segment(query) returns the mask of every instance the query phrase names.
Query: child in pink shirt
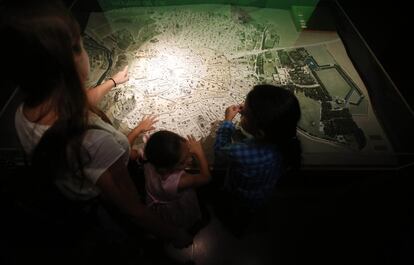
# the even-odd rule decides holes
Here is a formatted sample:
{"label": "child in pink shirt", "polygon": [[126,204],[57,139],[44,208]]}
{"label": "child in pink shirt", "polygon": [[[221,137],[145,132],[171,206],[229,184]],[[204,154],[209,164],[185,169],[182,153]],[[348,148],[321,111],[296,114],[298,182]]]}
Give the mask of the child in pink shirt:
{"label": "child in pink shirt", "polygon": [[[164,221],[190,231],[201,219],[201,213],[197,197],[194,188],[204,185],[210,181],[210,173],[206,157],[199,141],[196,141],[193,136],[188,136],[188,140],[170,131],[159,131],[150,136],[146,144],[144,151],[146,162],[144,166],[145,175],[146,199],[147,206],[159,215]],[[185,171],[191,161],[192,155],[198,160],[200,170],[200,174],[190,174]]]}

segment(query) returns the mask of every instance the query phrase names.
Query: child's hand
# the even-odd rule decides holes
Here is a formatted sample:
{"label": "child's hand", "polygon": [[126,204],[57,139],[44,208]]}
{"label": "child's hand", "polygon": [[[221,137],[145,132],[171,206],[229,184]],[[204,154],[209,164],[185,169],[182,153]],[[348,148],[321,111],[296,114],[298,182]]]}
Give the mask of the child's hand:
{"label": "child's hand", "polygon": [[203,149],[201,143],[201,141],[197,141],[194,137],[195,136],[189,135],[191,136],[187,136],[188,141],[188,145],[190,153],[195,155],[199,155],[203,154]]}
{"label": "child's hand", "polygon": [[232,121],[236,115],[238,113],[239,113],[243,106],[243,105],[239,104],[241,105],[232,105],[228,107],[225,111],[225,120]]}
{"label": "child's hand", "polygon": [[239,113],[243,115],[243,112],[245,103],[244,102],[240,104],[239,105]]}
{"label": "child's hand", "polygon": [[138,131],[141,133],[149,131],[155,129],[155,128],[153,125],[159,120],[156,120],[156,116],[150,115],[150,116],[144,117],[142,120],[134,130]]}
{"label": "child's hand", "polygon": [[116,83],[118,85],[122,84],[128,81],[129,79],[128,69],[128,65],[124,67],[124,69],[112,76],[113,79]]}

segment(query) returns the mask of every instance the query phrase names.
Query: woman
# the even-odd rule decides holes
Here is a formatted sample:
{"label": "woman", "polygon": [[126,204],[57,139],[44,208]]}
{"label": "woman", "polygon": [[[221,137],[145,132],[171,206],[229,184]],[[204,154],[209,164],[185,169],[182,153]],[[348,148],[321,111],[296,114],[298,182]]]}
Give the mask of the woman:
{"label": "woman", "polygon": [[111,88],[128,80],[127,68],[99,86],[86,91],[84,86],[89,70],[89,59],[82,43],[79,26],[60,1],[13,1],[13,3],[5,3],[1,11],[1,35],[8,36],[6,41],[2,40],[0,45],[3,59],[2,65],[7,67],[2,72],[15,84],[19,86],[25,97],[23,104],[17,110],[15,119],[18,135],[35,168],[42,170],[42,179],[53,181],[59,192],[72,201],[89,201],[96,198],[102,198],[129,216],[139,226],[167,240],[171,240],[175,246],[182,247],[191,243],[191,237],[184,232],[162,222],[147,210],[141,200],[127,170],[127,164],[130,152],[129,145],[140,133],[152,128],[155,119],[144,120],[127,137],[113,128],[104,116],[94,106]]}

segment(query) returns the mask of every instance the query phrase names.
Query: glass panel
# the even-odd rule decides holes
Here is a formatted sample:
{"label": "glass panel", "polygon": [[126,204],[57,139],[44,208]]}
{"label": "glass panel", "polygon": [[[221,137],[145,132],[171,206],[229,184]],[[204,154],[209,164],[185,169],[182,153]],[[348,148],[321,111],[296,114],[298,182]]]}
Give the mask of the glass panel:
{"label": "glass panel", "polygon": [[282,86],[293,91],[299,99],[302,110],[302,118],[299,123],[298,132],[303,145],[305,166],[350,166],[399,167],[413,163],[414,140],[412,141],[414,118],[412,111],[348,17],[336,1],[258,1],[251,0],[229,1],[192,1],[186,0],[166,1],[100,0],[101,12],[91,12],[78,3],[72,9],[74,13],[88,13],[89,18],[84,31],[84,43],[90,57],[91,67],[89,86],[95,86],[128,64],[131,78],[129,82],[110,91],[100,105],[120,131],[127,132],[137,124],[145,114],[159,114],[157,130],[168,129],[183,135],[192,134],[199,138],[203,138],[210,162],[214,163],[212,147],[218,122],[223,119],[225,107],[242,102],[254,84],[269,83]]}

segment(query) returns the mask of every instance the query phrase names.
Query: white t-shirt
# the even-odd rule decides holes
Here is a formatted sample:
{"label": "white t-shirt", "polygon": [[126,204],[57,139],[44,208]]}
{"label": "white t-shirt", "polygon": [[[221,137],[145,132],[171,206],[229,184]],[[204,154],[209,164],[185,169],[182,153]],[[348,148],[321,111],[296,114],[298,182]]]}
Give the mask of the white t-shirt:
{"label": "white t-shirt", "polygon": [[[69,198],[75,200],[87,200],[95,197],[100,194],[100,189],[95,185],[98,179],[112,164],[120,158],[127,164],[129,157],[129,143],[127,137],[112,126],[104,121],[94,113],[90,113],[89,123],[98,127],[100,129],[89,129],[85,134],[82,144],[83,149],[90,155],[90,162],[84,166],[84,170],[85,178],[80,177],[71,172],[55,180],[57,187]],[[27,120],[23,113],[23,105],[18,107],[15,116],[15,125],[19,139],[25,151],[30,157],[34,149],[49,126],[36,124]]]}

